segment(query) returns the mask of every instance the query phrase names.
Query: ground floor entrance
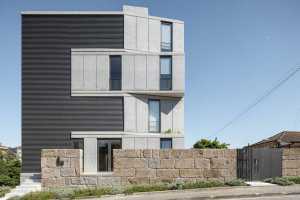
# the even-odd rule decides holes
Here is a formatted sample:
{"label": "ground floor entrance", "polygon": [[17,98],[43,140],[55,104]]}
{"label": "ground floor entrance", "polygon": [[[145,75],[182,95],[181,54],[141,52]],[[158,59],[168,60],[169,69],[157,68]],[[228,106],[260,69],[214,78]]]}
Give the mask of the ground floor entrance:
{"label": "ground floor entrance", "polygon": [[98,171],[102,172],[103,171],[113,171],[113,149],[121,149],[122,147],[122,141],[121,139],[117,139],[113,138],[115,139],[98,139],[97,145],[98,153]]}

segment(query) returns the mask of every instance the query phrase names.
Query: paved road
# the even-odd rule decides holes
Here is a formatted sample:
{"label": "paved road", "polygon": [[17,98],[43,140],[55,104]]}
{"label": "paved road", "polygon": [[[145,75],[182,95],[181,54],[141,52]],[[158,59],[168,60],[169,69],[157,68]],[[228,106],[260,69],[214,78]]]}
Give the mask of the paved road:
{"label": "paved road", "polygon": [[300,200],[300,195],[286,195],[282,196],[276,196],[262,197],[246,198],[242,198],[226,199],[222,199],[225,200]]}

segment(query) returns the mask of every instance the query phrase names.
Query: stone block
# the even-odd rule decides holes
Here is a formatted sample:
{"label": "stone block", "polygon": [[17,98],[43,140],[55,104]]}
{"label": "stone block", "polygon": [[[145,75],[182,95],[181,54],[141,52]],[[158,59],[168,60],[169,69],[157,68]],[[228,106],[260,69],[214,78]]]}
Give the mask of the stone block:
{"label": "stone block", "polygon": [[172,150],[171,153],[172,158],[178,159],[182,159],[193,158],[193,151],[189,150]]}
{"label": "stone block", "polygon": [[167,159],[171,158],[171,154],[172,150],[166,150],[168,149],[164,150],[160,150],[159,152],[159,155],[160,159]]}
{"label": "stone block", "polygon": [[160,155],[160,150],[152,150],[152,158],[157,158],[158,159]]}
{"label": "stone block", "polygon": [[70,168],[71,167],[71,163],[70,158],[66,157],[63,157],[59,159],[63,162],[63,166],[62,167],[66,168]]}
{"label": "stone block", "polygon": [[219,150],[215,149],[204,149],[203,152],[203,157],[206,158],[214,158],[218,157],[218,152],[217,151]]}
{"label": "stone block", "polygon": [[202,178],[204,177],[203,170],[201,169],[180,169],[179,174],[180,172],[180,177],[185,178]]}
{"label": "stone block", "polygon": [[221,177],[221,175],[220,170],[212,169],[204,169],[204,177],[209,178],[217,178]]}
{"label": "stone block", "polygon": [[202,149],[193,149],[190,151],[193,151],[193,158],[203,158],[204,152],[204,150]]}
{"label": "stone block", "polygon": [[42,185],[43,187],[52,188],[61,187],[65,186],[65,178],[51,178],[47,179],[42,179]]}
{"label": "stone block", "polygon": [[216,169],[222,169],[226,168],[230,165],[230,161],[229,159],[221,158],[212,158],[211,161],[211,168]]}
{"label": "stone block", "polygon": [[42,157],[41,160],[41,168],[55,168],[56,166],[56,157]]}
{"label": "stone block", "polygon": [[74,168],[61,168],[60,173],[61,176],[64,177],[69,177],[76,176],[76,173]]}
{"label": "stone block", "polygon": [[202,169],[209,169],[210,167],[210,159],[200,158],[195,158],[195,168]]}
{"label": "stone block", "polygon": [[84,185],[90,186],[95,185],[97,185],[97,176],[81,176],[80,179],[81,184]]}
{"label": "stone block", "polygon": [[146,158],[151,158],[152,156],[152,150],[148,149],[147,150],[143,150],[143,157]]}
{"label": "stone block", "polygon": [[44,179],[55,178],[59,178],[60,176],[60,169],[58,168],[42,168],[41,178]]}
{"label": "stone block", "polygon": [[300,168],[300,160],[285,160],[282,164],[282,168],[295,169]]}
{"label": "stone block", "polygon": [[175,167],[175,160],[173,159],[160,159],[160,164],[159,168],[164,169],[171,169]]}
{"label": "stone block", "polygon": [[42,149],[41,152],[41,157],[56,157],[57,155],[57,150],[55,149]]}
{"label": "stone block", "polygon": [[140,158],[118,158],[120,159],[115,159],[114,162],[114,167],[117,168],[146,168],[148,165],[148,161],[146,159]]}
{"label": "stone block", "polygon": [[71,158],[70,161],[70,167],[76,169],[76,170],[80,170],[80,158]]}
{"label": "stone block", "polygon": [[114,156],[120,158],[141,158],[142,156],[142,150],[127,149],[124,149],[120,150],[114,150]]}
{"label": "stone block", "polygon": [[121,177],[104,177],[100,176],[99,175],[98,180],[97,186],[102,187],[113,186],[117,186],[121,185]]}
{"label": "stone block", "polygon": [[150,158],[148,161],[148,167],[152,169],[155,169],[160,167],[160,162],[159,158]]}
{"label": "stone block", "polygon": [[135,177],[150,177],[148,178],[152,177],[155,177],[156,175],[156,170],[154,169],[136,169],[136,172]]}
{"label": "stone block", "polygon": [[175,168],[178,169],[183,169],[194,168],[194,159],[178,159],[180,160],[175,160]]}
{"label": "stone block", "polygon": [[164,179],[175,178],[179,177],[179,170],[177,169],[157,169],[156,174],[157,177]]}
{"label": "stone block", "polygon": [[72,158],[80,158],[80,149],[67,149],[63,150],[65,151],[65,157]]}
{"label": "stone block", "polygon": [[117,168],[116,170],[115,168],[113,172],[114,176],[125,177],[131,177],[135,176],[135,169],[133,168],[126,169],[124,168]]}
{"label": "stone block", "polygon": [[146,177],[135,177],[131,178],[131,177],[127,179],[130,184],[149,184],[150,182],[150,178]]}

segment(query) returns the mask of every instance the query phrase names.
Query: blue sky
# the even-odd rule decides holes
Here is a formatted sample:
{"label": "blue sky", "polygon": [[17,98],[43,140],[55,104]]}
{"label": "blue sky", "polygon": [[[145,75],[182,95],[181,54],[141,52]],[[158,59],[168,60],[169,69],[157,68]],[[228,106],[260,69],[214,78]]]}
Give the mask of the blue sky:
{"label": "blue sky", "polygon": [[[191,0],[187,1],[171,0],[134,1],[78,0],[51,0],[46,1],[34,0],[0,0],[0,89],[1,93],[0,104],[0,142],[13,146],[20,144],[21,138],[21,79],[20,12],[27,10],[121,10],[123,4],[142,6],[148,7],[151,15],[180,19],[185,21],[186,82],[185,113],[186,147],[189,147],[198,139],[210,136],[261,95],[288,72],[291,68],[300,65],[300,27],[299,23],[300,15],[300,1],[294,0],[229,0],[225,1],[211,0]],[[272,135],[283,130],[300,130],[300,72],[239,120],[217,135],[220,140],[230,143],[232,147],[240,147]]]}

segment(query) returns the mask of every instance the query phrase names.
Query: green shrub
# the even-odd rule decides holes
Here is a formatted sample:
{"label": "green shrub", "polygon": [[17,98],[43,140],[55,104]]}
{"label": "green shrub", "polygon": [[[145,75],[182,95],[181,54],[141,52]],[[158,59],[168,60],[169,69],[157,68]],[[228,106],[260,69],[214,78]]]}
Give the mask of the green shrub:
{"label": "green shrub", "polygon": [[144,192],[157,191],[161,191],[168,190],[171,188],[166,184],[156,184],[152,185],[148,184],[150,185],[133,185],[126,188],[125,189],[122,193],[129,194],[140,192]]}
{"label": "green shrub", "polygon": [[282,177],[296,184],[300,184],[300,177],[298,176],[285,176],[287,177]]}
{"label": "green shrub", "polygon": [[264,182],[275,184],[283,186],[286,186],[294,184],[293,182],[289,180],[285,177],[276,177],[274,178],[269,178],[264,180]]}
{"label": "green shrub", "polygon": [[100,197],[104,195],[111,194],[112,194],[112,189],[110,188],[98,188],[94,187],[96,188],[88,188],[78,189],[74,190],[72,196],[73,198],[78,197],[95,196]]}
{"label": "green shrub", "polygon": [[232,186],[248,186],[247,182],[246,184],[244,180],[240,179],[235,179],[230,181],[225,182],[225,185]]}
{"label": "green shrub", "polygon": [[2,186],[0,188],[0,197],[2,197],[7,193],[9,192],[11,188],[10,187]]}
{"label": "green shrub", "polygon": [[230,146],[228,145],[230,144],[222,143],[215,138],[214,140],[202,139],[196,142],[193,146],[193,148],[202,149],[226,149]]}
{"label": "green shrub", "polygon": [[0,186],[15,186],[19,184],[20,175],[20,171],[21,165],[20,161],[16,159],[11,157],[6,157],[8,158],[4,158],[0,159]]}
{"label": "green shrub", "polygon": [[219,187],[225,186],[223,182],[217,181],[198,181],[194,182],[190,182],[183,184],[182,189],[189,189],[202,188]]}
{"label": "green shrub", "polygon": [[43,191],[41,192],[34,192],[27,194],[20,198],[18,199],[23,200],[43,200],[56,199],[56,194],[53,192],[47,191]]}

